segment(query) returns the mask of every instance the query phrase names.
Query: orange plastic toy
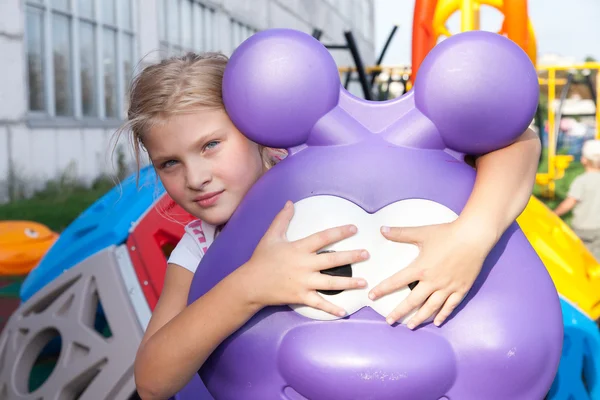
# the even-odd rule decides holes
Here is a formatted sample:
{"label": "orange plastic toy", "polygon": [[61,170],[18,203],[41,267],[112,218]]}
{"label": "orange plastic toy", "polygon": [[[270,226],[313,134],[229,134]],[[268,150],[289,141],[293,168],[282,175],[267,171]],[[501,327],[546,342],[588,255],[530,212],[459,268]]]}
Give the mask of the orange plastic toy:
{"label": "orange plastic toy", "polygon": [[35,222],[25,221],[4,221],[0,223],[0,275],[25,275],[34,267],[35,267],[48,250],[58,238],[57,234],[44,225]]}
{"label": "orange plastic toy", "polygon": [[505,16],[501,30],[497,32],[506,36],[520,46],[529,56],[534,64],[536,64],[537,48],[534,31],[527,12],[527,0],[417,0],[414,9],[412,45],[412,79],[413,83],[421,63],[430,50],[435,46],[440,36],[451,36],[445,25],[449,17],[457,11],[461,10],[461,31],[475,30],[479,29],[479,20],[478,15],[481,4],[495,8]]}

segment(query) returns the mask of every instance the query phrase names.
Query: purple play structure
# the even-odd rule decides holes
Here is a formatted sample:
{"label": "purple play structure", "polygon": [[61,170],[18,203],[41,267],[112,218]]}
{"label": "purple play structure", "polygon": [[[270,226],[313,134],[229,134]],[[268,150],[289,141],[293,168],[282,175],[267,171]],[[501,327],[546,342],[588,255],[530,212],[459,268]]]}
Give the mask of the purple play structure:
{"label": "purple play structure", "polygon": [[[359,235],[330,247],[332,251],[367,247],[372,259],[350,267],[354,276],[364,276],[371,287],[408,264],[418,253],[415,246],[388,242],[380,238],[379,225],[421,225],[451,221],[460,213],[473,187],[475,171],[464,163],[460,154],[482,154],[508,145],[526,129],[533,117],[539,97],[537,74],[526,54],[516,44],[497,34],[479,31],[458,34],[437,45],[422,64],[412,92],[389,102],[366,102],[341,89],[336,63],[322,44],[304,33],[280,29],[264,31],[251,37],[235,51],[224,76],[224,100],[229,115],[242,132],[259,144],[290,149],[290,156],[266,174],[253,187],[201,263],[192,284],[190,302],[202,295],[248,259],[276,214],[288,199],[297,205],[288,236],[292,240],[326,228],[348,223],[358,224]],[[560,360],[563,329],[559,298],[547,271],[515,222],[490,254],[476,283],[455,314],[440,329],[429,323],[412,332],[401,323],[391,327],[384,320],[385,312],[407,295],[409,287],[386,299],[370,302],[364,289],[323,296],[348,310],[350,316],[335,320],[307,307],[266,307],[216,349],[199,373],[214,398],[220,400],[452,399],[531,400],[543,398],[552,384]]]}

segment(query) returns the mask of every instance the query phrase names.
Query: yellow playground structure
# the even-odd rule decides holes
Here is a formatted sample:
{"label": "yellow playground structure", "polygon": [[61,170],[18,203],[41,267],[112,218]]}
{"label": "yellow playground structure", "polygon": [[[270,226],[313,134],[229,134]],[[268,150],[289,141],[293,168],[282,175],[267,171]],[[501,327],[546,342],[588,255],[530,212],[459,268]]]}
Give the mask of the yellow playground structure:
{"label": "yellow playground structure", "polygon": [[[538,66],[540,87],[547,87],[548,111],[547,119],[548,123],[548,140],[547,159],[548,170],[537,174],[535,182],[543,188],[545,197],[554,197],[555,189],[555,181],[561,179],[564,175],[565,171],[573,160],[573,156],[563,155],[558,155],[556,146],[557,142],[556,134],[557,132],[556,126],[561,122],[556,120],[557,115],[557,111],[554,106],[556,97],[557,86],[566,84],[568,80],[564,78],[557,78],[557,72],[566,72],[570,75],[578,71],[586,71],[590,73],[594,70],[596,76],[595,89],[596,97],[600,90],[600,79],[597,78],[600,71],[600,63],[596,62],[590,62],[574,65],[560,65]],[[600,102],[596,98],[596,137],[600,140]]]}
{"label": "yellow playground structure", "polygon": [[[461,15],[461,32],[480,29],[479,14],[482,5],[492,7],[501,12],[505,18],[499,33],[518,43],[536,65],[537,51],[534,30],[527,12],[527,0],[416,0],[413,22],[412,54],[412,66],[380,66],[382,54],[377,65],[364,68],[364,72],[386,90],[381,100],[399,95],[410,89],[413,80],[424,57],[442,37],[451,35],[446,25],[448,19],[458,11]],[[549,271],[559,293],[595,320],[600,320],[600,264],[565,222],[541,201],[532,195],[528,205],[517,221]],[[595,89],[589,89],[595,97],[600,91],[600,63],[589,63],[575,65],[560,65],[537,66],[541,92],[547,95],[548,113],[546,117],[538,115],[539,119],[547,119],[548,147],[545,155],[548,167],[536,176],[536,182],[542,189],[542,196],[552,198],[555,192],[555,182],[563,177],[574,157],[557,154],[557,137],[561,116],[561,102],[557,102],[557,88],[562,87],[561,99],[566,98],[571,77],[579,71],[595,77]],[[600,138],[600,103],[596,97],[596,137]],[[347,74],[347,82],[352,71],[359,71],[354,68],[340,68],[340,73]],[[401,87],[400,93],[395,93],[390,88],[393,83]],[[384,48],[384,52],[396,28],[395,27]],[[564,79],[565,74],[570,78]]]}
{"label": "yellow playground structure", "polygon": [[[582,242],[562,219],[558,217],[539,200],[532,196],[528,205],[517,221],[549,271],[557,288],[558,292],[571,301],[595,320],[600,319],[600,260],[596,260]],[[564,78],[557,79],[557,71],[596,71],[596,94],[599,93],[600,85],[600,63],[584,63],[584,64],[564,66],[538,66],[539,75],[548,75],[539,79],[541,88],[547,87],[548,111],[547,119],[548,125],[547,171],[537,173],[536,182],[542,189],[543,196],[553,198],[555,193],[555,182],[564,177],[565,171],[573,160],[573,156],[557,154],[557,125],[561,122],[556,120],[557,112],[554,106],[556,98],[557,85],[565,85]],[[596,98],[596,137],[600,139],[600,103]]]}

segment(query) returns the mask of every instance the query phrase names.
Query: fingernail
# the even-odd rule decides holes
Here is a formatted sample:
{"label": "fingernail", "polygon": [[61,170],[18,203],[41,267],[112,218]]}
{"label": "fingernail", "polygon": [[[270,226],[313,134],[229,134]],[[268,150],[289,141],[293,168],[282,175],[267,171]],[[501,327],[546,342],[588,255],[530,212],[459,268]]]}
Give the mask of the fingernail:
{"label": "fingernail", "polygon": [[357,231],[357,227],[353,225],[351,225],[349,229],[351,233],[356,233]]}
{"label": "fingernail", "polygon": [[388,233],[390,231],[390,227],[386,226],[382,226],[381,228],[381,232],[384,233]]}
{"label": "fingernail", "polygon": [[340,311],[338,311],[338,315],[341,317],[347,316],[346,315],[346,311],[344,310]]}
{"label": "fingernail", "polygon": [[366,286],[367,282],[365,280],[361,279],[360,278],[357,282],[358,286],[362,287]]}
{"label": "fingernail", "polygon": [[362,251],[360,255],[361,255],[361,258],[365,260],[368,259],[369,255],[370,254],[366,251]]}
{"label": "fingernail", "polygon": [[369,297],[370,300],[374,300],[376,296],[375,295],[374,293],[369,293],[368,297]]}
{"label": "fingernail", "polygon": [[438,327],[441,325],[441,322],[436,320],[435,322],[434,320],[434,325]]}
{"label": "fingernail", "polygon": [[386,320],[386,322],[390,325],[392,325],[394,322],[394,320],[390,317],[389,316]]}
{"label": "fingernail", "polygon": [[411,322],[410,321],[407,325],[408,328],[412,330],[415,328],[415,324]]}
{"label": "fingernail", "polygon": [[286,209],[291,207],[292,203],[291,201],[286,201],[285,206],[284,206]]}

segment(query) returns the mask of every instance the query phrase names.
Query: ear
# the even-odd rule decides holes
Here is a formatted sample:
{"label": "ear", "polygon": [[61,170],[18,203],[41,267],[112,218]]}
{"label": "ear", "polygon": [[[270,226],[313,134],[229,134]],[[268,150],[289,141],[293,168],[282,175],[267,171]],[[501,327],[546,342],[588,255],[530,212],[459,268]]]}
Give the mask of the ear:
{"label": "ear", "polygon": [[340,80],[338,70],[334,60],[325,47],[310,35],[298,31],[286,29],[272,29],[257,33],[240,45],[233,54],[226,68],[223,81],[223,98],[226,110],[233,122],[241,132],[254,142],[269,147],[288,148],[300,145],[306,142],[315,123],[338,104],[340,88]]}
{"label": "ear", "polygon": [[455,35],[438,44],[428,55],[421,66],[414,87],[416,107],[434,123],[447,147],[463,153],[479,155],[507,146],[516,140],[527,128],[535,116],[539,95],[539,86],[536,70],[526,53],[512,41],[495,33],[480,31],[473,31]]}

